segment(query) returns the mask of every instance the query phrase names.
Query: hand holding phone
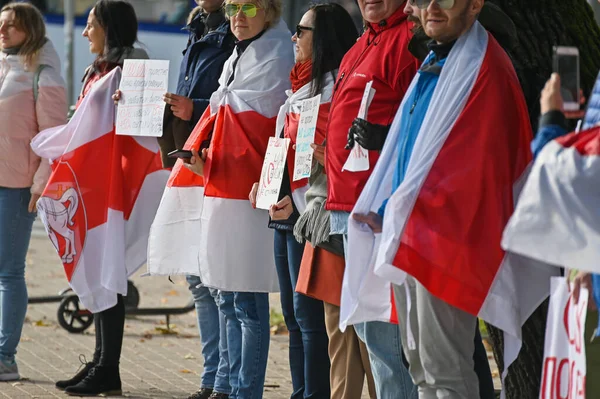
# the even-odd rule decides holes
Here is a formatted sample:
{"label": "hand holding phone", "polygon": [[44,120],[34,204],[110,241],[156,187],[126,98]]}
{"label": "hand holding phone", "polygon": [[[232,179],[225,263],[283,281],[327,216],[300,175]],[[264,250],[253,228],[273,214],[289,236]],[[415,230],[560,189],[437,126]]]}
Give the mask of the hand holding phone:
{"label": "hand holding phone", "polygon": [[181,150],[177,149],[168,153],[167,156],[170,158],[180,158],[184,160],[184,161],[187,160],[191,159],[192,155],[193,155],[191,151],[187,150]]}

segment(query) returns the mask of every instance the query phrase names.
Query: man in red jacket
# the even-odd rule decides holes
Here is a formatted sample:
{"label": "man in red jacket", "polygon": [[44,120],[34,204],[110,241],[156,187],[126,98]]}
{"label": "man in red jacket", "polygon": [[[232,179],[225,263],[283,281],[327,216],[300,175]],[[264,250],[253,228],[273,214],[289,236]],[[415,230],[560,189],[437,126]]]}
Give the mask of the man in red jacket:
{"label": "man in red jacket", "polygon": [[[331,211],[331,234],[346,234],[348,216],[360,194],[378,158],[379,151],[383,146],[388,130],[382,127],[391,124],[402,99],[418,69],[418,62],[408,50],[408,44],[412,36],[411,25],[404,11],[406,0],[358,0],[362,15],[367,24],[365,32],[344,58],[340,67],[333,97],[327,131],[326,160],[325,164],[328,177],[328,196],[326,208]],[[396,324],[381,322],[369,322],[355,325],[356,332],[367,345],[378,398],[416,398],[417,393],[403,360],[399,329]],[[357,118],[366,85],[371,82],[375,93],[367,111],[368,135],[355,138],[364,148],[368,148],[369,165],[367,170],[357,172],[341,171],[351,151],[346,148],[350,126],[365,127],[365,120]],[[383,125],[378,130],[375,125]]]}

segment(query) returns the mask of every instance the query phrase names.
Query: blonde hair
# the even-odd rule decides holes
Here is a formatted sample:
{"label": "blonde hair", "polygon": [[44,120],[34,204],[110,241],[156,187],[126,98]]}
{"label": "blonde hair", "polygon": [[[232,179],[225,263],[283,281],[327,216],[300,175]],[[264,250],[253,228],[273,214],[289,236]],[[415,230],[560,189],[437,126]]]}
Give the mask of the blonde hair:
{"label": "blonde hair", "polygon": [[[268,29],[275,25],[280,19],[282,15],[283,4],[282,0],[254,0],[254,3],[261,9],[265,10],[266,16],[266,21],[265,25],[266,29]],[[227,3],[231,3],[236,1],[231,0],[227,0]]]}
{"label": "blonde hair", "polygon": [[7,11],[14,11],[14,21],[16,28],[26,33],[26,37],[25,41],[20,48],[18,54],[26,68],[30,70],[34,68],[37,64],[40,52],[46,41],[46,29],[42,14],[36,7],[28,3],[13,3],[6,4],[0,11],[0,13]]}

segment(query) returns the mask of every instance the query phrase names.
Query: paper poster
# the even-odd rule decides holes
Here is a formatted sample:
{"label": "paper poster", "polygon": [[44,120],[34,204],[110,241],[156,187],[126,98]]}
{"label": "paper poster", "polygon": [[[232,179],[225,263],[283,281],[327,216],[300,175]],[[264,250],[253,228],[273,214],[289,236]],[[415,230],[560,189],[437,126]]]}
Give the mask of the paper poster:
{"label": "paper poster", "polygon": [[544,359],[540,394],[539,399],[585,399],[586,364],[585,347],[585,327],[589,294],[587,289],[581,288],[579,303],[575,304],[564,277],[552,277],[551,282],[551,293],[545,338]]}
{"label": "paper poster", "polygon": [[256,204],[256,208],[269,210],[271,206],[278,202],[280,190],[285,168],[287,167],[286,162],[287,153],[290,142],[290,138],[282,138],[270,137],[262,168],[261,176],[257,193]]}
{"label": "paper poster", "polygon": [[126,59],[124,63],[122,77],[120,84],[121,97],[117,109],[116,134],[122,135],[160,137],[163,133],[163,119],[165,103],[162,96],[168,91],[169,60],[132,60]]}
{"label": "paper poster", "polygon": [[[369,152],[357,143],[355,143],[346,162],[343,167],[342,171],[356,172],[369,170]],[[365,88],[357,117],[366,120],[367,115],[367,111],[375,94],[375,89],[372,89],[373,81],[369,81]]]}
{"label": "paper poster", "polygon": [[309,145],[314,143],[316,129],[320,104],[321,94],[302,101],[300,118],[297,135],[293,179],[295,181],[310,177],[311,169],[312,171],[313,150]]}

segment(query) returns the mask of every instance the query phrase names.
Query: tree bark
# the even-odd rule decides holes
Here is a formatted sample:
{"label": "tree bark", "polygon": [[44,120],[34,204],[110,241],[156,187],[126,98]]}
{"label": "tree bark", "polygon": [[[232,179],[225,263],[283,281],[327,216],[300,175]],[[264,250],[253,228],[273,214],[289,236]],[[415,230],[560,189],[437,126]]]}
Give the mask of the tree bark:
{"label": "tree bark", "polygon": [[[528,106],[534,132],[537,130],[537,122],[540,110],[539,103],[540,92],[552,72],[553,46],[561,45],[578,47],[580,52],[581,87],[586,96],[590,93],[600,69],[600,30],[596,22],[590,5],[584,0],[487,0],[497,5],[511,18],[516,26],[518,35],[517,42],[507,50],[512,59],[524,92]],[[504,388],[507,399],[537,399],[539,394],[543,360],[544,342],[548,305],[546,300],[533,314],[523,327],[523,345],[518,358],[510,367]],[[503,353],[503,336],[501,331],[488,324],[488,330],[496,361],[501,372],[504,370]]]}

